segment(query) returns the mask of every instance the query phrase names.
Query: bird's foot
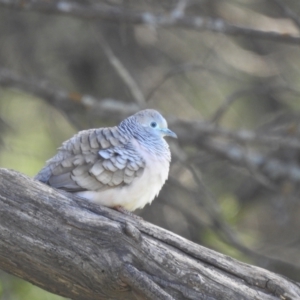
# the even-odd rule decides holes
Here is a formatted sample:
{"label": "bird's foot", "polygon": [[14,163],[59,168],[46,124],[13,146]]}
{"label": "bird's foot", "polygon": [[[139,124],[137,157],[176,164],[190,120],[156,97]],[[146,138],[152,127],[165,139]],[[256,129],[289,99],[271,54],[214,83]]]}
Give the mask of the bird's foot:
{"label": "bird's foot", "polygon": [[120,205],[116,205],[118,206],[115,206],[112,208],[122,213],[138,220],[143,220],[143,218],[139,216],[134,214],[126,209],[122,206]]}

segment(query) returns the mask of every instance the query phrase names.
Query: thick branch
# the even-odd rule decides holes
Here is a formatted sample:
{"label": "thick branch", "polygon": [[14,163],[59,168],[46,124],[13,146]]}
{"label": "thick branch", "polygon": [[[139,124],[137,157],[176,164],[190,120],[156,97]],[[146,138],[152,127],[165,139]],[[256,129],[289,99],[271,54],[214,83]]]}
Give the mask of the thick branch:
{"label": "thick branch", "polygon": [[190,242],[174,234],[143,221],[130,218],[112,210],[68,195],[63,195],[49,187],[28,178],[14,171],[0,169],[0,268],[54,293],[75,299],[125,299],[278,299],[296,299],[300,297],[300,285],[280,276],[259,268],[235,261],[231,258]]}
{"label": "thick branch", "polygon": [[83,5],[69,1],[39,1],[7,0],[0,0],[0,6],[13,9],[36,11],[41,13],[54,14],[60,14],[77,17],[85,19],[101,19],[116,22],[124,22],[134,24],[143,24],[158,27],[167,27],[165,28],[175,27],[199,31],[204,30],[221,33],[234,36],[242,36],[287,43],[296,44],[300,44],[300,37],[291,35],[286,33],[282,34],[278,32],[264,31],[253,29],[232,24],[221,19],[217,19],[198,16],[188,16],[184,14],[175,12],[165,13],[139,12],[113,6],[101,5]]}

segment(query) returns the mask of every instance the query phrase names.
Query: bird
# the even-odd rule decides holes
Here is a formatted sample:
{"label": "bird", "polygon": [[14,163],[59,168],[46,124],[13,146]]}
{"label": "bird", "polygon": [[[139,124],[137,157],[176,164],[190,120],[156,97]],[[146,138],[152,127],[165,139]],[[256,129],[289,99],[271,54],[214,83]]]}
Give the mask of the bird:
{"label": "bird", "polygon": [[168,128],[167,121],[158,111],[151,109],[144,109],[125,119],[118,125],[113,127],[89,129],[81,131],[62,144],[55,156],[51,158],[35,177],[35,179],[57,189],[76,194],[80,197],[123,212],[131,212],[137,209],[142,209],[146,204],[150,204],[159,193],[168,177],[171,158],[169,146],[164,137],[178,138],[176,134]]}

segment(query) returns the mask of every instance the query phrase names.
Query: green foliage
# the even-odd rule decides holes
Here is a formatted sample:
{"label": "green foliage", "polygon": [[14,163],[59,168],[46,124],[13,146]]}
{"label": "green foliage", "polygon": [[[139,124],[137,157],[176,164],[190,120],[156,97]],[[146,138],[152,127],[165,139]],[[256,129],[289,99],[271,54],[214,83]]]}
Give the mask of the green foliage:
{"label": "green foliage", "polygon": [[23,280],[17,278],[1,271],[0,276],[0,300],[42,300],[40,299],[47,300],[61,300],[65,299],[65,298],[52,294],[33,285]]}
{"label": "green foliage", "polygon": [[[63,139],[69,138],[74,132],[69,124],[60,113],[45,104],[39,100],[27,94],[13,91],[2,91],[0,101],[0,115],[8,122],[11,129],[4,137],[4,146],[0,154],[0,163],[1,167],[14,169],[33,177],[41,168],[47,159],[53,155]],[[57,140],[51,139],[56,129],[58,134]],[[64,136],[60,139],[59,135]]]}

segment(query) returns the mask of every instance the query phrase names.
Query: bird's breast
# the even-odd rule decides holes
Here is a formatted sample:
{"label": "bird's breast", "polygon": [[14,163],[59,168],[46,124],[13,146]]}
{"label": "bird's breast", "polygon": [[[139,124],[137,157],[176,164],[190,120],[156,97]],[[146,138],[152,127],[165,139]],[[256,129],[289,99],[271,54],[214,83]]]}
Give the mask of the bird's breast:
{"label": "bird's breast", "polygon": [[169,161],[161,158],[148,156],[150,157],[144,157],[146,164],[145,169],[141,177],[136,178],[130,187],[133,197],[129,200],[128,204],[122,205],[126,208],[130,210],[134,210],[138,208],[143,208],[146,204],[150,204],[159,193],[161,189],[168,177],[169,169]]}
{"label": "bird's breast", "polygon": [[114,188],[98,191],[89,191],[79,192],[78,195],[103,205],[110,207],[118,206],[119,205],[130,211],[143,208],[146,204],[150,204],[160,191],[168,177],[170,163],[168,159],[160,156],[154,155],[144,149],[140,149],[140,153],[145,161],[145,169],[141,176],[134,179],[130,184]]}

